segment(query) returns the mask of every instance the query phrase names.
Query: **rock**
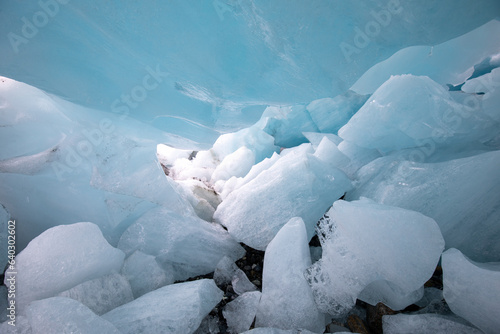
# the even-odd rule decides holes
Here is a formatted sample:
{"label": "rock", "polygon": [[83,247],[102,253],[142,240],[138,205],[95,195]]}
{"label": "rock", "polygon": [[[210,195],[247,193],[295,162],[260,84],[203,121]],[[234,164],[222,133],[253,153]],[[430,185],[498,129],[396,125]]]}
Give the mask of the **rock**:
{"label": "rock", "polygon": [[347,320],[347,326],[351,331],[352,332],[362,334],[370,334],[361,318],[359,316],[351,314],[349,316]]}
{"label": "rock", "polygon": [[397,313],[382,303],[377,303],[376,306],[367,305],[367,319],[366,321],[371,331],[375,334],[383,334],[382,321],[382,317],[385,315],[392,315]]}

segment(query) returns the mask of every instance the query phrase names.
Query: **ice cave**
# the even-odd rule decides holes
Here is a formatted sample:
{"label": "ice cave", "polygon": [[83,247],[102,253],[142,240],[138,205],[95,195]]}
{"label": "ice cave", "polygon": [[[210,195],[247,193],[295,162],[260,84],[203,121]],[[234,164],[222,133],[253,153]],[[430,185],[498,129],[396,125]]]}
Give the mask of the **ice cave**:
{"label": "ice cave", "polygon": [[400,334],[500,333],[500,0],[84,0],[3,0],[0,9],[0,333],[45,334],[169,334],[320,334],[325,333]]}

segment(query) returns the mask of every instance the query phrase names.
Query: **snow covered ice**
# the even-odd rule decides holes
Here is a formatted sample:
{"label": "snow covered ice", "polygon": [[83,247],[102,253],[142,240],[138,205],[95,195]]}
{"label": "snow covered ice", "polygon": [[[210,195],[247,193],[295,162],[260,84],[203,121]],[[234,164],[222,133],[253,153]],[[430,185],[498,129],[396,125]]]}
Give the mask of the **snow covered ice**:
{"label": "snow covered ice", "polygon": [[390,0],[240,1],[235,0],[140,2],[35,0],[19,2],[3,0],[0,5],[0,140],[0,333],[179,333],[212,334],[237,333],[306,334],[334,331],[402,333],[497,333],[499,316],[500,210],[500,6],[499,0]]}

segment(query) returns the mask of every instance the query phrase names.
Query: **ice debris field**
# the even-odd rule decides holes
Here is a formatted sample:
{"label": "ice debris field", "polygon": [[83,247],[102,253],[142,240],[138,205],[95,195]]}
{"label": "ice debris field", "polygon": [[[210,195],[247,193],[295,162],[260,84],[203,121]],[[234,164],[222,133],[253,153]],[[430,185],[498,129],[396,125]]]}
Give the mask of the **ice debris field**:
{"label": "ice debris field", "polygon": [[0,3],[0,270],[0,333],[104,333],[254,334],[389,333],[500,333],[500,4],[497,0],[377,1],[194,0],[131,2],[41,0]]}

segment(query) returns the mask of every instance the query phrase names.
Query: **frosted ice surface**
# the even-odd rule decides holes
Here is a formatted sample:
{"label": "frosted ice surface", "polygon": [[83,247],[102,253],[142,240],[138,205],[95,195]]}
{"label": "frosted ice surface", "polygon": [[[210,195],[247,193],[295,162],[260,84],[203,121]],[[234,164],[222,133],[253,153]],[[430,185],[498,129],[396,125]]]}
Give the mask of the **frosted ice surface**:
{"label": "frosted ice surface", "polygon": [[306,275],[313,291],[316,302],[321,310],[337,317],[345,315],[355,304],[356,299],[362,294],[369,297],[366,301],[372,304],[382,302],[392,308],[400,309],[420,299],[422,294],[414,293],[432,276],[444,246],[444,241],[434,220],[417,212],[379,204],[367,199],[363,199],[355,202],[336,201],[319,224],[318,231],[323,250],[322,259],[309,268]]}
{"label": "frosted ice surface", "polygon": [[307,139],[313,146],[315,149],[320,143],[324,137],[327,137],[330,141],[336,145],[338,145],[344,140],[337,135],[329,133],[309,132],[304,132],[303,134]]}
{"label": "frosted ice surface", "polygon": [[301,151],[313,150],[308,143],[288,152],[283,151],[283,156],[270,167],[259,174],[252,180],[230,193],[219,206],[214,215],[214,220],[227,227],[229,233],[237,240],[246,244],[255,249],[264,250],[269,243],[283,225],[292,217],[302,217],[306,224],[309,239],[314,235],[314,228],[317,221],[332,203],[351,188],[351,183],[344,173],[312,155]]}
{"label": "frosted ice surface", "polygon": [[254,126],[235,132],[222,135],[217,139],[212,148],[219,160],[221,161],[228,155],[236,151],[241,147],[245,146],[255,154],[255,162],[257,163],[261,161],[265,158],[271,156],[277,149],[274,143],[274,139],[273,137],[256,126]]}
{"label": "frosted ice surface", "polygon": [[461,318],[443,316],[434,314],[421,314],[417,315],[398,314],[394,315],[386,315],[382,317],[383,327],[383,332],[386,334],[427,334],[431,333],[436,334],[481,334],[481,331],[466,324],[460,322]]}
{"label": "frosted ice surface", "polygon": [[251,150],[243,146],[231,153],[232,154],[227,155],[217,167],[212,174],[211,183],[215,183],[219,180],[227,180],[233,176],[236,177],[243,177],[249,172],[251,168],[255,163],[255,153]]}
{"label": "frosted ice surface", "polygon": [[476,261],[500,261],[500,227],[498,223],[500,215],[498,195],[500,191],[500,174],[497,169],[500,164],[500,150],[465,158],[438,163],[421,163],[402,161],[392,157],[378,159],[358,171],[359,183],[355,190],[346,195],[347,201],[365,196],[383,204],[396,206],[420,212],[432,218],[438,223],[448,248],[453,247],[459,249],[467,256]]}
{"label": "frosted ice surface", "polygon": [[119,334],[120,332],[113,324],[95,314],[88,308],[74,299],[59,297],[54,297],[37,301],[30,304],[26,311],[28,319],[32,329],[32,334],[63,333],[84,333],[107,334]]}
{"label": "frosted ice surface", "polygon": [[163,144],[158,144],[157,147],[157,152],[156,152],[159,162],[168,167],[174,165],[177,159],[188,159],[194,153],[193,150],[180,149],[176,148]]}
{"label": "frosted ice surface", "polygon": [[[86,281],[106,275],[114,271],[120,271],[125,255],[121,250],[112,247],[104,238],[97,225],[90,223],[76,223],[76,224],[56,226],[46,231],[31,241],[27,247],[16,257],[17,268],[16,285],[16,303],[21,311],[32,301],[53,296]],[[10,275],[6,275],[4,282],[6,282]]]}
{"label": "frosted ice surface", "polygon": [[174,283],[175,279],[174,275],[174,271],[172,267],[168,268],[168,266],[164,265],[168,269],[166,270],[162,269],[157,262],[154,256],[146,254],[140,251],[135,251],[124,262],[121,272],[129,282],[134,296],[136,299],[146,293],[166,285]]}
{"label": "frosted ice surface", "polygon": [[187,215],[183,216],[163,208],[155,208],[144,215],[140,218],[126,230],[119,241],[118,248],[122,249],[126,254],[130,254],[137,250],[147,254],[155,256],[161,266],[167,265],[174,267],[176,280],[182,280],[195,276],[206,274],[212,272],[223,257],[227,256],[235,261],[245,254],[244,249],[219,225],[207,222],[193,215]]}
{"label": "frosted ice surface", "polygon": [[304,328],[316,332],[323,332],[325,327],[325,316],[317,309],[311,289],[306,280],[304,273],[311,264],[310,253],[308,243],[308,238],[304,222],[301,218],[295,217],[284,225],[269,244],[266,249],[264,260],[262,294],[256,318],[256,327],[273,327],[285,329],[295,329]]}
{"label": "frosted ice surface", "polygon": [[31,328],[31,326],[27,317],[25,316],[17,315],[16,318],[15,326],[10,325],[7,321],[0,323],[0,332],[3,334],[32,334],[33,332]]}
{"label": "frosted ice surface", "polygon": [[431,144],[435,147],[455,145],[465,143],[486,141],[494,137],[498,133],[499,125],[482,111],[456,102],[447,90],[427,77],[406,75],[392,77],[381,86],[377,90],[364,105],[339,132],[340,137],[362,147],[376,149],[385,152]]}
{"label": "frosted ice surface", "polygon": [[129,302],[134,299],[130,285],[125,277],[116,273],[115,273],[84,282],[68,290],[61,292],[57,296],[74,299],[86,306],[96,314],[101,315],[119,306]]}
{"label": "frosted ice surface", "polygon": [[229,330],[234,333],[240,333],[248,330],[252,324],[254,320],[259,302],[261,298],[261,292],[257,291],[247,292],[241,295],[226,305],[223,310],[223,315],[226,320]]}
{"label": "frosted ice surface", "polygon": [[484,93],[484,95],[480,95],[469,99],[471,104],[475,103],[480,104],[485,113],[495,121],[500,122],[500,111],[498,107],[500,104],[500,68],[495,68],[489,73],[483,75],[477,78],[471,79],[465,82],[465,83],[462,87],[462,91],[469,93]]}
{"label": "frosted ice surface", "polygon": [[442,256],[443,278],[443,294],[446,301],[450,308],[453,312],[479,328],[486,333],[497,333],[500,326],[500,305],[498,301],[500,300],[500,262],[484,263],[478,263],[470,260],[462,254],[459,250],[453,248],[446,251]]}
{"label": "frosted ice surface", "polygon": [[123,334],[131,333],[168,333],[189,334],[194,332],[208,313],[217,305],[222,298],[223,292],[217,288],[213,280],[203,279],[196,281],[169,285],[148,293],[129,303],[121,306],[104,315],[103,318],[114,324]]}

